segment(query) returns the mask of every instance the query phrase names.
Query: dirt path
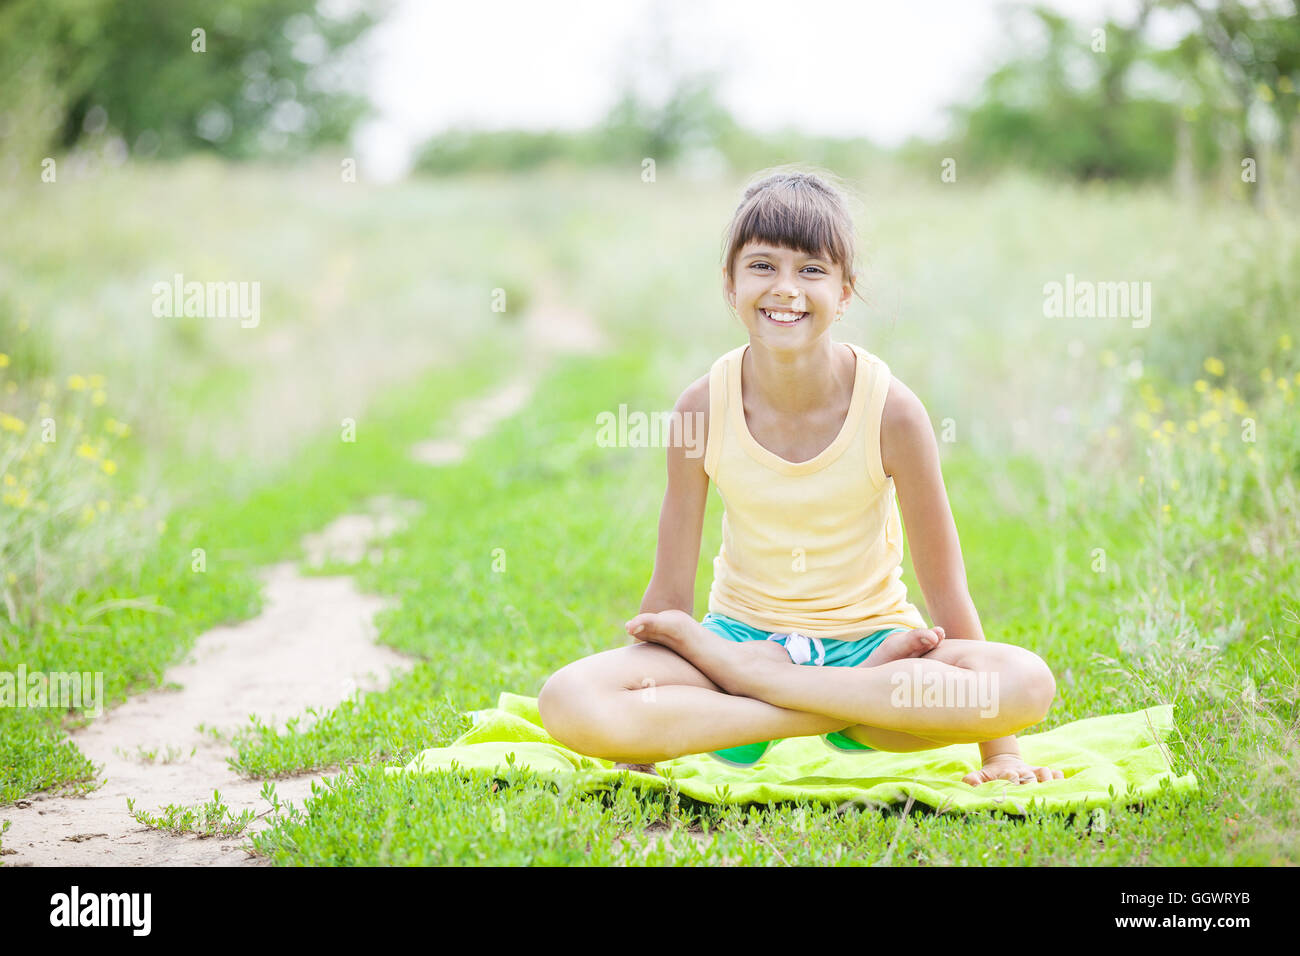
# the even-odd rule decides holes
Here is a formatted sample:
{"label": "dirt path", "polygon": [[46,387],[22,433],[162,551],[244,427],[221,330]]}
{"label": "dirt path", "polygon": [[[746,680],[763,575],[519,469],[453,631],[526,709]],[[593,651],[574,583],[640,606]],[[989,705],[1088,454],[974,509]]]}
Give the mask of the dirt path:
{"label": "dirt path", "polygon": [[[168,670],[163,682],[182,685],[179,691],[155,690],[136,696],[70,736],[80,750],[101,768],[102,787],[83,796],[33,795],[2,812],[13,823],[4,836],[4,865],[185,866],[265,865],[265,861],[241,849],[249,834],[267,826],[264,816],[236,838],[176,836],[139,825],[127,810],[127,797],[135,798],[135,808],[158,815],[168,803],[195,808],[211,800],[216,789],[234,817],[247,808],[264,815],[270,807],[260,796],[262,781],[242,778],[225,763],[231,747],[200,730],[200,726],[225,732],[247,725],[250,713],[281,726],[289,717],[300,717],[300,728],[310,725],[309,706],[323,712],[360,691],[381,690],[413,661],[374,642],[373,618],[386,601],[357,591],[350,577],[303,577],[291,561],[266,568],[266,608],[257,618],[234,626],[215,628],[199,637],[187,661]],[[548,303],[528,312],[522,322],[517,375],[494,393],[458,407],[452,414],[453,435],[414,446],[412,456],[433,466],[460,461],[470,444],[525,406],[554,357],[564,354],[596,354],[607,350],[610,342],[583,311]],[[311,565],[329,557],[355,563],[372,550],[371,542],[397,530],[420,504],[373,498],[365,514],[345,515],[303,541]],[[317,784],[338,770],[275,780],[279,800],[301,808]]]}
{"label": "dirt path", "polygon": [[518,352],[512,359],[517,362],[518,373],[495,391],[482,398],[464,403],[449,417],[456,431],[454,436],[422,441],[412,448],[412,458],[433,466],[450,464],[462,459],[471,443],[487,434],[498,423],[521,411],[527,404],[549,365],[558,356],[566,354],[599,354],[609,349],[611,343],[587,313],[579,309],[557,303],[553,289],[542,292],[542,303],[525,314],[520,329],[521,340]]}
{"label": "dirt path", "polygon": [[[238,625],[214,628],[199,637],[187,661],[168,670],[163,681],[182,685],[179,691],[156,690],[137,695],[70,737],[82,752],[101,767],[102,787],[83,796],[34,795],[3,811],[12,824],[4,838],[4,865],[261,865],[263,861],[238,848],[267,823],[263,817],[237,838],[175,836],[139,825],[127,810],[127,797],[134,798],[136,809],[158,814],[169,803],[195,808],[211,800],[215,788],[235,816],[247,807],[260,815],[271,808],[260,796],[262,781],[240,777],[225,763],[231,747],[198,730],[199,724],[225,732],[247,724],[250,713],[282,726],[289,717],[302,716],[301,727],[311,724],[305,708],[330,709],[359,690],[368,691],[387,687],[393,673],[409,669],[412,659],[374,642],[373,617],[386,600],[357,592],[350,577],[303,577],[290,561],[266,569],[266,604],[260,616]],[[305,542],[311,564],[329,556],[355,561],[375,536],[393,532],[412,508],[376,498],[368,514],[344,516]],[[278,799],[301,808],[314,783],[337,774],[336,770],[275,780]],[[142,757],[140,750],[158,752],[155,761]]]}

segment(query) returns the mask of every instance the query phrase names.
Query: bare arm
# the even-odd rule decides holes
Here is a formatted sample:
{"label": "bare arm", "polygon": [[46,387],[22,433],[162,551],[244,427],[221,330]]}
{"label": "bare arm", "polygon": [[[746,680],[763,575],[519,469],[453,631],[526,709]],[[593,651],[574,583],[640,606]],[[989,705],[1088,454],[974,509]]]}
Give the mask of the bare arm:
{"label": "bare arm", "polygon": [[[957,530],[941,473],[938,446],[927,411],[918,397],[895,377],[891,383],[882,415],[881,450],[885,474],[894,477],[897,496],[915,572],[934,625],[943,627],[946,638],[986,640],[979,617],[969,592]],[[979,743],[982,759],[986,760],[999,753],[1020,753],[1014,735]]]}
{"label": "bare arm", "polygon": [[683,439],[682,424],[686,415],[702,415],[703,428],[696,431],[696,435],[707,435],[709,393],[707,374],[687,388],[679,398],[673,410],[681,414],[673,417],[671,437],[667,451],[667,487],[662,506],[658,529],[658,540],[654,570],[640,607],[642,614],[676,608],[694,616],[694,595],[704,513],[706,508],[709,480],[704,468],[703,448],[688,449]]}

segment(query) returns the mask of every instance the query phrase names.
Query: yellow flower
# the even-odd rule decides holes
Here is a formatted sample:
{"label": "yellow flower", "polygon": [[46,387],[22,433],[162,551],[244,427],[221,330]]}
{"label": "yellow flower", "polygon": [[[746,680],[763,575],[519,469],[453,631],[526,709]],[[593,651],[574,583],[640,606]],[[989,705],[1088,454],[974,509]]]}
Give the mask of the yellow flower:
{"label": "yellow flower", "polygon": [[1238,397],[1234,396],[1231,403],[1231,408],[1235,413],[1243,415],[1249,411],[1249,407]]}
{"label": "yellow flower", "polygon": [[1211,395],[1216,404],[1220,403],[1224,400],[1225,394],[1223,389],[1216,388],[1212,390]]}
{"label": "yellow flower", "polygon": [[115,474],[117,467],[115,463],[111,460],[106,459],[102,462],[101,466],[105,473],[109,475]]}
{"label": "yellow flower", "polygon": [[1196,433],[1198,430],[1198,423],[1194,420],[1189,420],[1185,422],[1185,429],[1190,433]]}
{"label": "yellow flower", "polygon": [[103,499],[98,499],[97,504],[98,510],[103,513],[108,511],[110,506],[108,501]]}
{"label": "yellow flower", "polygon": [[89,376],[88,382],[90,387],[93,389],[102,389],[105,383],[104,377],[100,374],[96,373]]}
{"label": "yellow flower", "polygon": [[6,473],[3,478],[4,485],[12,487],[18,483],[17,482],[13,475]]}
{"label": "yellow flower", "polygon": [[87,504],[82,507],[81,516],[83,523],[89,523],[95,520],[96,514],[94,508]]}
{"label": "yellow flower", "polygon": [[1207,357],[1204,361],[1203,366],[1205,371],[1215,376],[1223,376],[1225,371],[1225,367],[1222,361],[1215,357]]}
{"label": "yellow flower", "polygon": [[1284,377],[1276,379],[1276,386],[1285,393],[1290,389],[1290,383],[1288,379]]}
{"label": "yellow flower", "polygon": [[5,491],[0,499],[4,504],[19,508],[23,507],[28,497],[27,489],[20,488],[16,491]]}
{"label": "yellow flower", "polygon": [[1143,485],[1145,481],[1145,475],[1141,473],[1138,477],[1138,481],[1139,485]]}
{"label": "yellow flower", "polygon": [[1278,344],[1282,351],[1289,351],[1292,346],[1292,341],[1290,335],[1287,333],[1283,333],[1278,340]]}
{"label": "yellow flower", "polygon": [[86,380],[81,375],[73,374],[68,377],[66,385],[69,390],[76,391],[84,390],[87,386]]}
{"label": "yellow flower", "polygon": [[1145,400],[1147,408],[1150,412],[1157,413],[1164,411],[1164,403],[1160,398],[1153,396],[1147,396]]}
{"label": "yellow flower", "polygon": [[1208,382],[1203,379],[1197,379],[1194,385],[1194,389],[1199,393],[1205,393],[1209,390]]}
{"label": "yellow flower", "polygon": [[106,393],[101,389],[96,389],[92,395],[92,405],[97,407],[106,403]]}
{"label": "yellow flower", "polygon": [[1152,424],[1151,416],[1146,412],[1140,412],[1134,416],[1133,422],[1141,428],[1145,430],[1150,428]]}
{"label": "yellow flower", "polygon": [[4,413],[0,412],[0,429],[10,431],[21,434],[25,431],[25,423],[14,417]]}
{"label": "yellow flower", "polygon": [[1293,379],[1295,384],[1300,387],[1300,372],[1296,372]]}
{"label": "yellow flower", "polygon": [[1165,432],[1171,434],[1176,431],[1176,425],[1170,420],[1167,419],[1162,422],[1162,427]]}
{"label": "yellow flower", "polygon": [[1169,513],[1171,510],[1171,506],[1168,504],[1164,504],[1162,509],[1164,513]]}
{"label": "yellow flower", "polygon": [[0,353],[0,368],[7,367],[10,363],[10,359],[8,355],[4,353]]}

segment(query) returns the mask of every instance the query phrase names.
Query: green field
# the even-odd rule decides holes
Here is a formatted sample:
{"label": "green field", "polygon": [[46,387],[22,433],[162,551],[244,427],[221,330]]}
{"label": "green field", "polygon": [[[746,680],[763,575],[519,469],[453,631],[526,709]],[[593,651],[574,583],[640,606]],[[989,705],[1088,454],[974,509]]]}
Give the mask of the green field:
{"label": "green field", "polygon": [[[1202,788],[1193,798],[1114,811],[1106,822],[1049,815],[966,817],[785,806],[739,810],[643,796],[631,783],[599,798],[567,793],[528,772],[393,777],[382,770],[456,738],[503,690],[535,696],[548,675],[573,658],[621,645],[651,573],[664,476],[663,449],[598,447],[596,414],[617,408],[666,409],[717,355],[745,340],[724,307],[717,270],[721,236],[737,185],[586,172],[419,181],[386,188],[339,184],[330,164],[286,170],[198,162],[123,170],[97,180],[0,192],[0,394],[1,550],[0,669],[102,670],[110,703],[157,684],[206,628],[249,618],[261,608],[256,569],[301,554],[300,539],[379,493],[423,502],[423,513],[383,545],[382,562],[326,567],[400,603],[378,619],[379,639],[421,661],[388,690],[345,702],[305,732],[249,723],[237,739],[237,770],[256,779],[335,767],[348,776],[251,842],[275,864],[993,864],[1208,865],[1300,863],[1296,808],[1300,537],[1300,366],[1293,317],[1300,308],[1300,220],[1148,189],[1077,187],[1018,177],[958,185],[919,180],[898,168],[861,182],[866,293],[836,334],[876,352],[925,402],[938,433],[949,419],[956,439],[939,443],[972,593],[987,636],[1038,652],[1057,673],[1057,698],[1040,731],[1082,718],[1172,701],[1180,734],[1172,745],[1175,773],[1195,772]],[[412,443],[453,430],[456,404],[509,380],[517,369],[519,315],[544,298],[585,310],[617,346],[608,355],[568,358],[549,368],[530,405],[474,445],[464,462],[433,470],[410,459]],[[85,785],[89,764],[61,735],[76,716],[0,708],[0,811],[37,790]],[[152,317],[148,289],[176,272],[262,281],[262,324]],[[1045,318],[1042,287],[1065,278],[1152,283],[1152,320]],[[696,616],[704,614],[722,506],[711,492],[697,581]],[[49,413],[70,424],[44,454],[32,439]],[[196,541],[210,555],[208,574],[190,573]],[[356,419],[359,441],[340,442],[338,422]],[[492,289],[507,290],[509,310],[491,311]],[[492,571],[495,548],[508,553],[508,573]],[[904,580],[924,610],[909,562]]]}

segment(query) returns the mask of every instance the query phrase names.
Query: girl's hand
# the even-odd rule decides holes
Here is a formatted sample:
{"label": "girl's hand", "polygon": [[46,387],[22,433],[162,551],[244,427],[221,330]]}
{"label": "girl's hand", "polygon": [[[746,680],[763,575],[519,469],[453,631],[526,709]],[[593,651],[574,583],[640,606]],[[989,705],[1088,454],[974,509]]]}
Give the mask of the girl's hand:
{"label": "girl's hand", "polygon": [[1019,755],[1011,754],[996,754],[985,760],[981,769],[964,776],[963,781],[972,786],[999,779],[1007,779],[1017,783],[1043,782],[1055,779],[1063,779],[1063,772],[1045,767],[1033,767],[1025,763]]}

